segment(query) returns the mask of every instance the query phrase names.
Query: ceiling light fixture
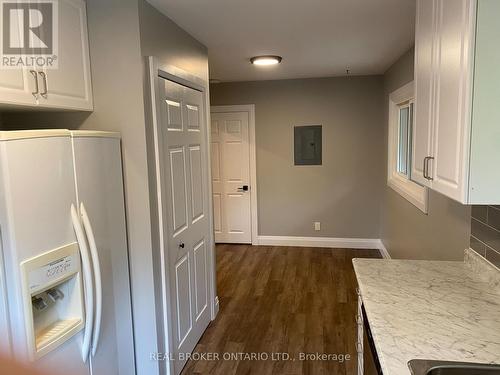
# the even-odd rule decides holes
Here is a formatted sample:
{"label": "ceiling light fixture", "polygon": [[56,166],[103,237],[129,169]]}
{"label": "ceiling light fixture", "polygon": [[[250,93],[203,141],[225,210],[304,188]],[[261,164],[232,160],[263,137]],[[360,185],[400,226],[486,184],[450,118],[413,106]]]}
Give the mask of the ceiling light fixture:
{"label": "ceiling light fixture", "polygon": [[252,64],[262,66],[266,66],[279,64],[282,60],[282,56],[269,55],[265,55],[263,56],[256,56],[251,58],[250,61]]}

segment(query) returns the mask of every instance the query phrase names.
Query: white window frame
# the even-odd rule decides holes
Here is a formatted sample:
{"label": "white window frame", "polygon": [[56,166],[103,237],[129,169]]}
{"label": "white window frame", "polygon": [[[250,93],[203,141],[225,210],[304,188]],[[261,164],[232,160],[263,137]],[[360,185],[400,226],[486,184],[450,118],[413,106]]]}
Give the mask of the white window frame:
{"label": "white window frame", "polygon": [[[398,172],[397,167],[398,161],[399,123],[399,110],[402,103],[414,101],[414,83],[413,81],[392,92],[389,96],[389,102],[388,117],[389,121],[388,128],[388,161],[387,184],[390,187],[415,206],[425,213],[428,213],[428,189],[425,187],[407,178]],[[408,162],[412,163],[412,159]],[[413,112],[413,118],[415,117]],[[413,120],[413,126],[415,125]]]}

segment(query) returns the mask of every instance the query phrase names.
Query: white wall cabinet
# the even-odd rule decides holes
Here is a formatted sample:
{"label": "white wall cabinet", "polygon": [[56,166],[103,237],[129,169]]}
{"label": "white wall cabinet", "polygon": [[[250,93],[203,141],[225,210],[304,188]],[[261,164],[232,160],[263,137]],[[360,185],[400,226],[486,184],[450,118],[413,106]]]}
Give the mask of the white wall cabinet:
{"label": "white wall cabinet", "polygon": [[500,2],[493,0],[417,0],[415,63],[415,125],[413,131],[413,150],[412,179],[455,200],[465,204],[500,204],[500,106],[493,103],[500,101],[500,56],[497,45],[500,38],[500,26],[492,15],[500,13]]}
{"label": "white wall cabinet", "polygon": [[21,106],[39,108],[77,110],[93,110],[92,90],[85,1],[81,0],[60,0],[56,3],[58,18],[58,50],[57,57],[59,66],[55,69],[32,69],[28,68],[11,70],[0,69],[0,106],[4,107]]}

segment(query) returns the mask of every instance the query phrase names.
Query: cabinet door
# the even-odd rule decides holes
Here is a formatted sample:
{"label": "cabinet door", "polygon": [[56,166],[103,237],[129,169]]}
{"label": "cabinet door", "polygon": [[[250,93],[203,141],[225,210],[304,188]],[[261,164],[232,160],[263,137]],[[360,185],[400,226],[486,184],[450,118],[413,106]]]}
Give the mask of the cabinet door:
{"label": "cabinet door", "polygon": [[35,77],[27,70],[21,68],[19,69],[0,69],[0,105],[5,106],[19,105],[32,106],[36,105],[36,100],[32,92],[35,92]]}
{"label": "cabinet door", "polygon": [[432,188],[437,191],[449,197],[463,202],[465,198],[468,160],[468,148],[470,129],[470,113],[473,51],[472,46],[474,35],[474,27],[475,0],[438,0],[438,17],[436,78],[435,117],[433,140],[433,159],[430,165],[431,173],[433,177]]}
{"label": "cabinet door", "polygon": [[436,7],[436,0],[417,0],[416,28],[415,57],[415,125],[413,128],[413,142],[411,179],[429,187],[432,182],[424,177],[424,162],[426,158],[432,155],[432,144],[431,140],[433,120],[433,88],[434,78],[433,71]]}
{"label": "cabinet door", "polygon": [[[2,106],[21,105],[31,106],[36,105],[36,99],[32,92],[36,92],[36,72],[33,74],[27,69],[20,67],[13,69],[0,69],[0,103]],[[17,36],[17,41],[21,43],[23,34],[21,27],[23,20],[19,19],[22,17],[22,13],[18,13],[18,22],[15,22],[15,18],[11,20],[10,30],[11,34],[11,38],[15,41]],[[10,43],[10,40],[5,40],[4,43]]]}
{"label": "cabinet door", "polygon": [[[93,110],[91,84],[90,65],[87,28],[85,2],[81,0],[59,0],[58,5],[59,34],[58,39],[58,69],[45,69],[47,89],[46,99],[40,99],[40,105],[44,107],[73,109],[78,110]],[[40,76],[41,85],[44,85]]]}

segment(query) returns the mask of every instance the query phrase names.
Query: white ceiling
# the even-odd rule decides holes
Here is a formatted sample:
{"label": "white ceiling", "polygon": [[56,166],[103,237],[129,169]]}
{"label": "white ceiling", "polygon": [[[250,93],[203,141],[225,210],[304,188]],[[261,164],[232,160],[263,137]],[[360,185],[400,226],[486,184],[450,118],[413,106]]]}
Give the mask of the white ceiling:
{"label": "white ceiling", "polygon": [[[348,66],[354,75],[381,74],[400,56],[414,44],[414,33],[415,0],[147,0],[154,6],[209,48],[210,77],[224,81],[235,81],[322,77],[344,75]],[[270,67],[257,67],[250,64],[249,60],[253,55],[274,54],[283,56],[281,65]]]}

